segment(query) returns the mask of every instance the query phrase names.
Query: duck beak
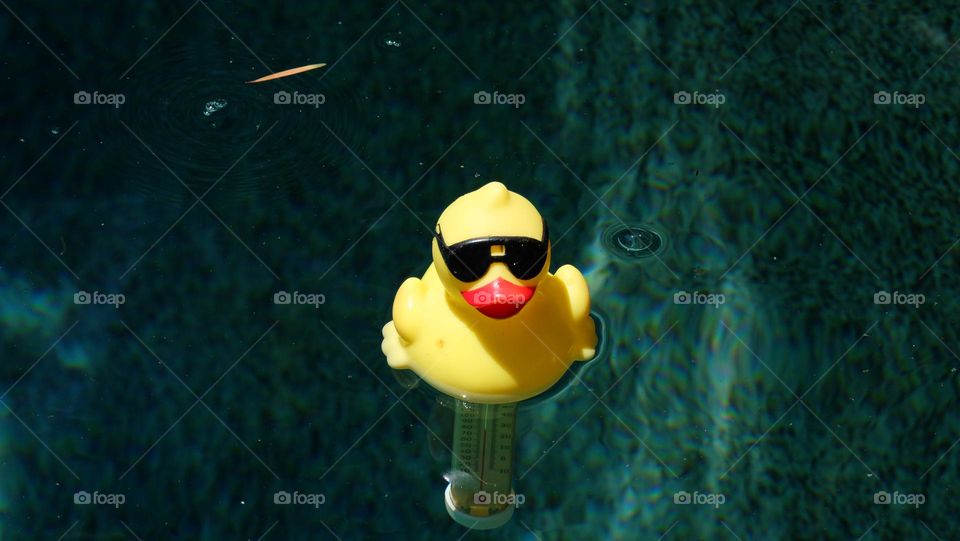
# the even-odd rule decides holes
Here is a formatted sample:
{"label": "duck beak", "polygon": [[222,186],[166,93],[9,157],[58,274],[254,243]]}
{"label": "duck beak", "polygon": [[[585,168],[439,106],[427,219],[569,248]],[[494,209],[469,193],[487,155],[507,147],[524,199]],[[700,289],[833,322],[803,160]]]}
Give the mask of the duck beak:
{"label": "duck beak", "polygon": [[519,285],[498,277],[492,281],[478,288],[460,292],[466,302],[488,317],[499,319],[509,318],[519,312],[532,297],[536,288]]}

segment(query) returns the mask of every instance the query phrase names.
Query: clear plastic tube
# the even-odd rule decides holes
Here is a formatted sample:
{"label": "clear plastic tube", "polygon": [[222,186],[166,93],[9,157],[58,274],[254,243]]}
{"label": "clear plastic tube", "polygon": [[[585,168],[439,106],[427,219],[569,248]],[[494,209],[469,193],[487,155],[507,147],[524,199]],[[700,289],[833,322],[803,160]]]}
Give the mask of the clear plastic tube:
{"label": "clear plastic tube", "polygon": [[450,483],[447,490],[447,507],[452,517],[460,523],[470,528],[485,529],[499,526],[507,522],[512,515],[516,498],[512,490],[517,404],[479,404],[456,400],[454,407],[455,416],[454,425],[452,468],[447,478]]}

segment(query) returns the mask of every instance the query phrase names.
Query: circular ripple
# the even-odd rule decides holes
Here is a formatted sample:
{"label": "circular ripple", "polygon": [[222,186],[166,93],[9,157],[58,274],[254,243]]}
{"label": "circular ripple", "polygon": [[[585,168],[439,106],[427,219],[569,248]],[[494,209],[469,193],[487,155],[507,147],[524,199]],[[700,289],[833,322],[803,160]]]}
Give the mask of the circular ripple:
{"label": "circular ripple", "polygon": [[128,179],[155,198],[179,204],[190,204],[195,200],[183,184],[199,196],[211,190],[205,201],[234,201],[282,196],[292,191],[315,188],[322,180],[321,169],[347,154],[343,144],[355,146],[358,139],[357,119],[359,109],[353,95],[320,77],[321,71],[259,84],[244,83],[267,72],[250,54],[224,49],[202,49],[195,47],[151,51],[123,80],[127,101],[117,114],[133,133],[122,157]]}
{"label": "circular ripple", "polygon": [[656,230],[644,225],[614,224],[604,231],[602,239],[602,245],[606,251],[622,259],[629,260],[645,259],[659,253],[664,247],[664,239]]}

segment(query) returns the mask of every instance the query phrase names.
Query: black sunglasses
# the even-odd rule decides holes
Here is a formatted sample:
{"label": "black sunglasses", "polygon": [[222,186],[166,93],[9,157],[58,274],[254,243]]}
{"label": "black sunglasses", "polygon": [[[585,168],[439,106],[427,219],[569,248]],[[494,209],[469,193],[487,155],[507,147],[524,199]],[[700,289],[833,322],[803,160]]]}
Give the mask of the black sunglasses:
{"label": "black sunglasses", "polygon": [[[441,255],[447,267],[453,276],[463,282],[472,282],[481,278],[493,262],[501,262],[507,265],[513,275],[522,280],[528,280],[537,276],[545,265],[549,239],[547,224],[544,219],[542,225],[543,232],[542,241],[528,237],[509,236],[487,237],[470,239],[448,246],[444,240],[438,223],[435,235]],[[503,246],[501,253],[491,253],[492,246]]]}

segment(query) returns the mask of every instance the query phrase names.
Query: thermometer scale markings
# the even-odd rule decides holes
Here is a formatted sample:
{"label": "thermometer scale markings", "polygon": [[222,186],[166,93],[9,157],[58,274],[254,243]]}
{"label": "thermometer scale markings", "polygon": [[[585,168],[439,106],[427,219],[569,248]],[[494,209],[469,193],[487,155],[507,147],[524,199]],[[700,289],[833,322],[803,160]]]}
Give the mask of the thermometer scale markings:
{"label": "thermometer scale markings", "polygon": [[457,401],[455,408],[455,431],[453,468],[479,478],[479,490],[509,494],[511,490],[516,404],[476,404]]}

